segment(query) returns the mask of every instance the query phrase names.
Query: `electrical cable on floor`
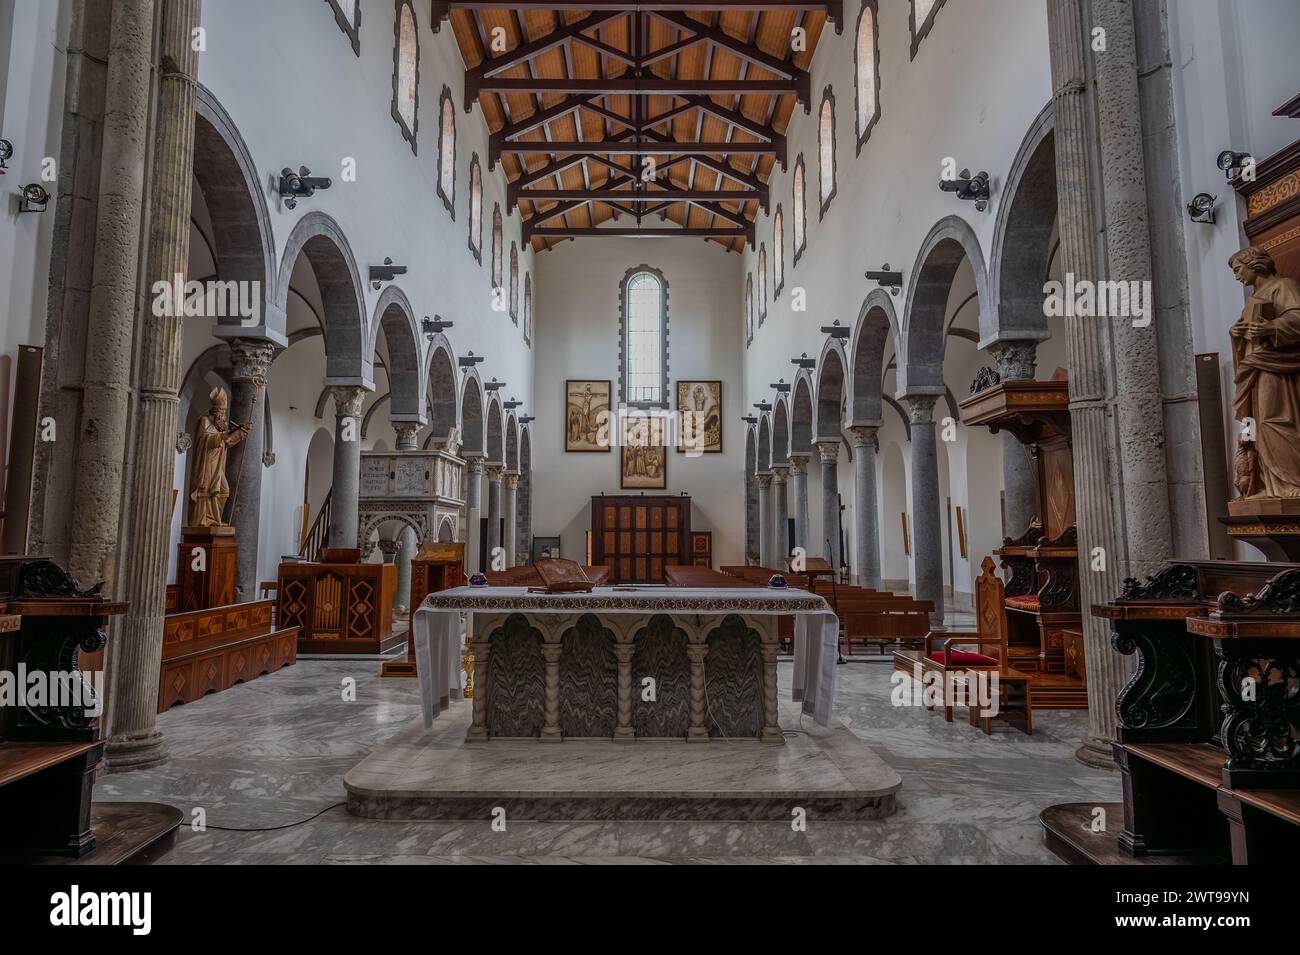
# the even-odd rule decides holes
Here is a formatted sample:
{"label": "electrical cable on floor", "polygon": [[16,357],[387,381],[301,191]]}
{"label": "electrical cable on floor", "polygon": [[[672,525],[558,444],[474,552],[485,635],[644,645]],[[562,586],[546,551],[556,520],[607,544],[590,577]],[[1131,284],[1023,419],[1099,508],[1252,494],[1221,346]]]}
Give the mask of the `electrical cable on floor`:
{"label": "electrical cable on floor", "polygon": [[277,826],[249,828],[239,828],[205,824],[203,828],[207,829],[231,832],[271,832],[296,827],[311,821],[331,810],[346,805],[345,801],[330,805],[302,820]]}

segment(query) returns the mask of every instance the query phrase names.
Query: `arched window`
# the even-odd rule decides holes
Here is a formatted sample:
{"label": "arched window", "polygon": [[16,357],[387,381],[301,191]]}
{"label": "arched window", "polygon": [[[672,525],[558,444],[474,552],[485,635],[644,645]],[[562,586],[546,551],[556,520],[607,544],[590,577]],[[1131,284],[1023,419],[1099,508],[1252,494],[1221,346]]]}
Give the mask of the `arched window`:
{"label": "arched window", "polygon": [[746,275],[745,297],[746,332],[747,342],[752,342],[755,328],[755,314],[753,273],[751,272]]}
{"label": "arched window", "polygon": [[354,53],[359,57],[359,37],[360,9],[359,0],[328,0],[329,5],[333,11],[337,24],[349,39]]}
{"label": "arched window", "polygon": [[469,176],[470,188],[469,235],[468,243],[469,247],[476,260],[481,264],[482,215],[482,186],[480,162],[477,153],[472,153]]}
{"label": "arched window", "polygon": [[667,407],[667,283],[661,271],[643,265],[627,271],[620,285],[620,334],[621,338],[620,377],[621,400],[625,404],[641,407]]}
{"label": "arched window", "polygon": [[760,327],[765,319],[767,311],[767,281],[766,277],[767,257],[765,244],[760,243],[757,266],[758,282],[758,301],[759,323]]}
{"label": "arched window", "polygon": [[491,279],[493,290],[502,288],[503,242],[502,217],[499,204],[494,203],[492,234],[491,263]]}
{"label": "arched window", "polygon": [[792,179],[793,183],[793,237],[794,261],[796,266],[806,246],[806,180],[804,159],[801,153],[797,158]]}
{"label": "arched window", "polygon": [[859,17],[855,49],[855,90],[857,149],[859,153],[880,115],[879,94],[879,45],[876,21],[878,0],[864,0]]}
{"label": "arched window", "polygon": [[782,206],[778,204],[773,217],[773,299],[779,298],[784,284],[783,218]]}
{"label": "arched window", "polygon": [[910,16],[911,42],[911,59],[915,58],[921,42],[930,32],[937,12],[947,0],[912,0]]}
{"label": "arched window", "polygon": [[454,200],[455,184],[456,133],[454,105],[451,92],[448,86],[444,85],[440,99],[440,116],[438,166],[438,193],[453,220],[455,216]]}
{"label": "arched window", "polygon": [[526,345],[531,345],[533,300],[531,281],[531,274],[525,274],[524,282],[523,325],[523,334]]}
{"label": "arched window", "polygon": [[410,0],[398,0],[396,13],[394,59],[392,115],[403,135],[415,153],[418,104],[419,48],[415,12]]}
{"label": "arched window", "polygon": [[510,267],[509,312],[510,316],[517,326],[518,323],[519,279],[518,250],[516,243],[512,242],[510,253]]}
{"label": "arched window", "polygon": [[818,153],[820,217],[823,218],[836,192],[835,135],[835,104],[832,89],[829,84],[825,89],[819,111],[818,134],[819,149]]}

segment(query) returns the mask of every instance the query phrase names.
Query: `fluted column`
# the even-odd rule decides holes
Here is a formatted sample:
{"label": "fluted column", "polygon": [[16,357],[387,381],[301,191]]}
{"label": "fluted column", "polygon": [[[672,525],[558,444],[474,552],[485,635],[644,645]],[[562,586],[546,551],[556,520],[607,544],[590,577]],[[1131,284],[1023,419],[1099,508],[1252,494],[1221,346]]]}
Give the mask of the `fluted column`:
{"label": "fluted column", "polygon": [[514,566],[516,562],[516,527],[519,477],[518,473],[510,472],[504,475],[504,494],[502,512],[505,528],[505,539],[503,543],[505,554],[506,567]]}
{"label": "fluted column", "polygon": [[[110,771],[152,766],[166,759],[166,748],[156,722],[170,530],[170,494],[173,486],[183,334],[180,315],[155,316],[149,307],[135,313],[141,339],[135,461],[130,488],[132,515],[122,597],[130,605],[107,648],[106,759]],[[164,8],[159,49],[170,65],[160,78],[156,121],[147,271],[149,281],[173,281],[188,269],[192,185],[197,56],[189,37],[200,20],[200,0],[175,0]],[[117,51],[129,59],[116,72],[110,62],[110,102],[121,106],[124,97],[140,114],[114,118],[115,153],[110,161],[106,131],[104,165],[116,176],[124,152],[133,154],[143,146],[144,100],[136,83],[147,84],[150,29],[149,4],[121,4],[122,32],[131,34],[131,42]],[[104,252],[134,258],[138,235],[130,235],[121,248]],[[124,148],[119,121],[123,118],[140,138]],[[122,312],[134,308],[134,298],[122,288]],[[107,180],[101,180],[105,192],[133,184]],[[105,210],[119,206],[107,195]],[[119,37],[116,11],[113,37]],[[140,71],[124,77],[122,69]]]}
{"label": "fluted column", "polygon": [[809,541],[809,519],[807,469],[810,455],[806,453],[791,453],[790,458],[791,482],[792,487],[795,528],[794,535],[794,546],[803,548],[806,554],[812,552]]}
{"label": "fluted column", "polygon": [[331,548],[354,548],[365,545],[358,541],[361,433],[361,412],[366,390],[358,386],[333,386],[331,392],[335,406],[336,419],[335,438],[333,450],[333,478],[328,543]]}
{"label": "fluted column", "polygon": [[501,545],[502,483],[503,468],[498,465],[489,465],[486,469],[488,488],[487,514],[488,520],[488,534],[486,543],[489,569],[493,567],[493,554]]}
{"label": "fluted column", "polygon": [[[1004,508],[1007,536],[1015,538],[1023,534],[1037,514],[1036,488],[1028,449],[1009,431],[1003,431],[1001,435],[1002,445]],[[995,343],[987,349],[995,360],[1001,381],[1033,380],[1036,369],[1036,342],[1014,340]]]}
{"label": "fluted column", "polygon": [[237,558],[236,599],[241,602],[254,599],[257,591],[261,491],[264,445],[265,387],[275,348],[270,342],[262,340],[233,339],[230,343],[232,361],[230,419],[232,423],[249,424],[249,430],[243,442],[227,456],[227,480],[232,490],[230,522],[234,527],[238,545]]}
{"label": "fluted column", "polygon": [[776,562],[775,567],[779,570],[784,569],[790,550],[788,539],[788,517],[787,478],[788,466],[776,465],[773,469],[771,492],[773,506],[772,553]]}
{"label": "fluted column", "polygon": [[877,426],[854,426],[849,429],[854,445],[855,480],[854,497],[854,569],[860,586],[875,589],[880,588],[881,564],[879,546],[879,509],[876,482]]}
{"label": "fluted column", "polygon": [[[106,580],[106,593],[120,597],[117,575],[122,539],[122,507],[135,334],[147,143],[149,132],[154,4],[148,0],[120,0],[112,5],[108,61],[105,88],[97,218],[94,227],[94,256],[86,331],[80,433],[63,439],[77,442],[68,570],[86,585]],[[158,421],[167,413],[155,407],[150,440],[174,446],[174,426],[160,437]],[[168,375],[166,353],[159,368],[146,373],[158,383]],[[189,72],[168,86],[193,82],[193,58],[185,57]],[[173,156],[180,148],[174,137],[185,135],[172,127],[167,148]],[[166,119],[172,121],[179,108],[174,98]],[[181,257],[172,274],[185,271],[186,260]],[[149,448],[149,454],[160,457],[162,444]],[[161,392],[164,388],[152,383],[150,391]]]}
{"label": "fluted column", "polygon": [[933,415],[937,395],[910,395],[905,398],[908,404],[911,427],[911,514],[912,518],[911,537],[917,599],[934,601],[931,619],[936,624],[942,623],[944,612],[942,557],[943,538],[939,492],[936,437]]}
{"label": "fluted column", "polygon": [[840,566],[839,513],[838,488],[838,459],[840,442],[836,439],[816,442],[821,462],[822,533],[820,541],[810,548],[810,553],[821,553],[834,569],[838,577]]}
{"label": "fluted column", "polygon": [[484,459],[481,454],[467,454],[465,471],[466,545],[467,574],[477,573],[479,569],[483,543],[480,537],[479,519],[482,515],[482,494]]}
{"label": "fluted column", "polygon": [[758,522],[760,551],[759,556],[759,563],[762,567],[773,568],[772,541],[771,525],[772,521],[771,496],[772,473],[767,472],[758,474],[755,478],[758,488]]}
{"label": "fluted column", "polygon": [[419,421],[396,421],[392,423],[396,436],[395,449],[400,452],[418,450],[418,433],[421,427]]}

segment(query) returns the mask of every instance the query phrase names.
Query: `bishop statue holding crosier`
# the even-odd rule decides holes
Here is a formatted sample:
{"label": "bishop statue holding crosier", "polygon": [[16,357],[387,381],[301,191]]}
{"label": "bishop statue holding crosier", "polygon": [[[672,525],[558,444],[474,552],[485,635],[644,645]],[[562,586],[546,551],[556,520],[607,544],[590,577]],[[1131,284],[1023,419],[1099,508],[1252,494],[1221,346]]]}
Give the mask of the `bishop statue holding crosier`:
{"label": "bishop statue holding crosier", "polygon": [[249,424],[230,424],[228,416],[229,397],[224,389],[215,386],[210,393],[211,407],[208,414],[200,418],[197,425],[191,451],[193,465],[190,519],[188,525],[194,527],[223,526],[226,502],[231,492],[226,476],[226,462],[229,449],[244,440],[249,430]]}

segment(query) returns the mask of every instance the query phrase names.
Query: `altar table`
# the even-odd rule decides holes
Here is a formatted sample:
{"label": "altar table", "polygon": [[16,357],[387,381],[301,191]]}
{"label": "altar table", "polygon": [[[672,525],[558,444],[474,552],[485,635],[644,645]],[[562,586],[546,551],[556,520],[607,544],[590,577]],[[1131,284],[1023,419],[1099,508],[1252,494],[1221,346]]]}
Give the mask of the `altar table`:
{"label": "altar table", "polygon": [[674,588],[629,590],[600,587],[588,593],[557,594],[531,593],[524,587],[460,588],[430,594],[412,619],[425,725],[429,726],[450,700],[459,697],[461,614],[470,614],[469,636],[474,658],[473,716],[466,741],[479,742],[493,737],[536,738],[554,743],[566,738],[684,738],[690,741],[744,737],[780,743],[784,738],[776,718],[777,616],[794,616],[795,663],[792,696],[820,726],[830,724],[839,622],[824,598],[803,590]]}

